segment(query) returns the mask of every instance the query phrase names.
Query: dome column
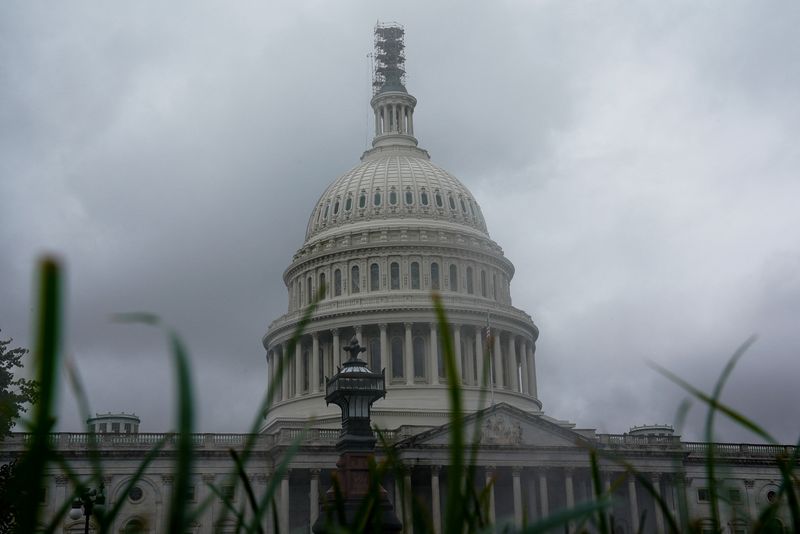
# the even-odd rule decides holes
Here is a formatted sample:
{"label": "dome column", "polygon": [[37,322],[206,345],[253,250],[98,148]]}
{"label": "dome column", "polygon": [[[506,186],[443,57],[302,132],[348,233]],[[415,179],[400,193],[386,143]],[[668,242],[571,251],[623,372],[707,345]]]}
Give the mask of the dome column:
{"label": "dome column", "polygon": [[494,379],[496,387],[500,388],[504,386],[504,375],[502,361],[502,353],[501,348],[500,331],[494,332],[493,347]]}
{"label": "dome column", "polygon": [[310,390],[313,393],[319,393],[319,366],[320,362],[319,353],[319,339],[318,332],[312,332],[312,346],[311,363]]}
{"label": "dome column", "polygon": [[453,327],[453,334],[454,350],[456,362],[457,374],[457,383],[460,384],[463,382],[462,355],[461,344],[461,325],[455,324],[451,327]]}
{"label": "dome column", "polygon": [[506,358],[509,383],[510,389],[516,392],[520,392],[519,381],[519,373],[517,363],[515,340],[514,334],[509,333],[507,344]]}
{"label": "dome column", "polygon": [[302,338],[300,338],[295,346],[294,368],[295,372],[294,376],[295,380],[295,388],[294,397],[301,397],[303,390],[303,379],[305,370],[304,369],[302,358]]}
{"label": "dome column", "polygon": [[535,363],[535,348],[532,341],[526,341],[526,349],[528,362],[529,384],[529,394],[533,397],[538,397]]}
{"label": "dome column", "polygon": [[377,371],[384,369],[385,362],[389,361],[388,356],[387,329],[387,325],[388,324],[384,323],[379,324],[380,336],[380,358],[378,362]]}
{"label": "dome column", "polygon": [[520,356],[522,371],[521,369],[522,379],[522,393],[530,396],[530,384],[529,386],[530,379],[527,346],[527,342],[524,338],[520,338]]}
{"label": "dome column", "polygon": [[475,336],[474,340],[475,344],[475,364],[477,367],[477,376],[478,386],[483,387],[484,385],[484,358],[483,351],[482,328],[475,326]]}
{"label": "dome column", "polygon": [[437,323],[430,323],[430,363],[429,367],[430,371],[430,383],[434,385],[439,384],[439,375],[438,362],[439,358],[438,353],[438,346]]}
{"label": "dome column", "polygon": [[283,342],[281,346],[281,357],[283,361],[283,373],[281,378],[282,382],[281,393],[281,400],[287,400],[289,397],[289,392],[290,384],[289,386],[290,374],[289,372],[290,368],[288,354],[288,342]]}
{"label": "dome column", "polygon": [[404,368],[406,381],[406,385],[413,385],[414,378],[413,357],[412,334],[412,323],[407,322],[403,324],[405,328],[404,347]]}
{"label": "dome column", "polygon": [[331,329],[332,338],[331,371],[331,376],[333,375],[333,371],[339,363],[340,353],[340,342],[338,329],[334,328],[335,329]]}

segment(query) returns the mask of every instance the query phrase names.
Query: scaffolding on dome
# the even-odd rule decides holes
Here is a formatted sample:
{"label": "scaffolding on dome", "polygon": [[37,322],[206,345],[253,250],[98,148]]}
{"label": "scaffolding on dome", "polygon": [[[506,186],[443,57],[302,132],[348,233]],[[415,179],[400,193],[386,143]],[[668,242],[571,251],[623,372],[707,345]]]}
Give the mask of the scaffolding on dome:
{"label": "scaffolding on dome", "polygon": [[385,91],[406,91],[405,82],[404,29],[402,25],[395,23],[382,23],[378,22],[375,27],[374,34],[373,79],[373,95]]}

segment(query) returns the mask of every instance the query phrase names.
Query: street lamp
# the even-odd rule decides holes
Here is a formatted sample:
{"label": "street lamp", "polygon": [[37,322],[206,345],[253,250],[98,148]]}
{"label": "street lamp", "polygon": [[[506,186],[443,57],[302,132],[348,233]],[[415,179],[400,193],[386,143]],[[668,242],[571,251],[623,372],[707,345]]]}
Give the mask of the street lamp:
{"label": "street lamp", "polygon": [[84,516],[85,518],[85,524],[84,533],[88,534],[89,530],[90,518],[93,513],[99,517],[105,512],[105,504],[104,485],[102,481],[98,489],[84,489],[78,497],[73,501],[69,516],[72,520],[77,520]]}
{"label": "street lamp", "polygon": [[366,350],[355,337],[343,350],[349,353],[349,358],[332,378],[326,381],[326,404],[337,404],[342,412],[342,429],[337,447],[341,454],[337,465],[337,469],[333,474],[335,487],[326,492],[321,514],[313,527],[313,533],[320,534],[337,531],[342,525],[336,524],[343,520],[347,526],[353,527],[357,512],[367,498],[376,498],[376,504],[372,510],[372,519],[362,526],[366,532],[372,532],[377,524],[380,532],[399,533],[402,526],[394,511],[385,489],[379,485],[371,487],[369,468],[376,440],[370,424],[370,410],[373,403],[386,395],[384,370],[378,373],[370,370],[365,362],[357,357]]}

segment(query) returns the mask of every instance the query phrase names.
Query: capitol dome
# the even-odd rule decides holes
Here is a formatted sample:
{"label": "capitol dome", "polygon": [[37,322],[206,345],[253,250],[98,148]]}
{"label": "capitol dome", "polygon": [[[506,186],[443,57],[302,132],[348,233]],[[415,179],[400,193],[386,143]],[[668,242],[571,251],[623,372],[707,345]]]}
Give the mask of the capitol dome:
{"label": "capitol dome", "polygon": [[[262,342],[267,351],[268,381],[272,384],[280,367],[284,367],[264,429],[304,425],[313,418],[316,426],[339,428],[339,410],[324,403],[324,383],[347,358],[341,351],[354,336],[367,351],[364,357],[372,370],[386,373],[387,396],[373,405],[373,422],[384,429],[434,427],[448,422],[447,378],[442,357],[442,337],[449,336],[453,345],[466,411],[477,411],[490,402],[503,402],[532,413],[542,413],[536,386],[535,345],[539,333],[530,316],[512,305],[510,285],[515,269],[489,234],[476,197],[454,176],[433,163],[414,135],[415,98],[408,93],[395,65],[377,83],[370,103],[375,115],[375,134],[371,148],[362,155],[361,163],[331,182],[311,209],[304,242],[283,274],[288,300],[288,311],[270,324]],[[446,309],[449,327],[440,331],[431,295],[438,292]],[[304,318],[317,297],[317,303],[305,325]],[[290,342],[302,326],[302,335],[295,345]]]}

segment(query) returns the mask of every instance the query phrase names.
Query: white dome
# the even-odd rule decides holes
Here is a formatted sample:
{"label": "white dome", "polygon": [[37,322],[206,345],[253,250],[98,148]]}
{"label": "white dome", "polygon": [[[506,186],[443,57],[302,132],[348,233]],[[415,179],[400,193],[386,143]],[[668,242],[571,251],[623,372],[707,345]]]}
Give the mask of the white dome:
{"label": "white dome", "polygon": [[425,224],[435,221],[449,225],[465,226],[488,237],[484,219],[479,206],[470,192],[456,177],[432,163],[424,150],[408,147],[394,147],[388,150],[368,151],[364,156],[361,163],[337,179],[326,189],[313,210],[307,227],[306,243],[316,237],[327,237],[333,233],[338,233],[339,228],[366,221],[401,220],[405,226],[417,223]]}

